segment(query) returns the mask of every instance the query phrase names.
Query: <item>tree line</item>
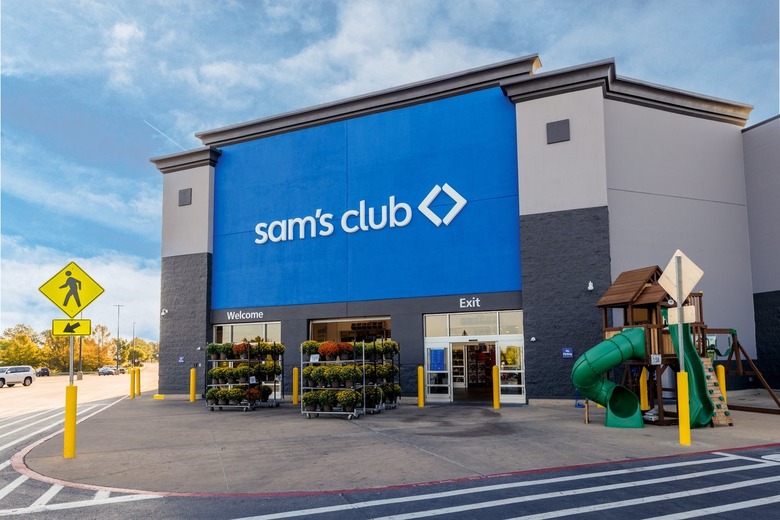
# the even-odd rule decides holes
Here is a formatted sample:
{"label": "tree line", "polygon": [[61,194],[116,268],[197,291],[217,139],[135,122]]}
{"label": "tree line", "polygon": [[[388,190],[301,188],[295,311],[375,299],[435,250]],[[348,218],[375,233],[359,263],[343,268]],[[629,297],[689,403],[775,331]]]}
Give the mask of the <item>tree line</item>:
{"label": "tree line", "polygon": [[[0,338],[0,366],[17,365],[30,365],[34,367],[46,366],[55,371],[69,371],[70,353],[70,337],[53,336],[50,329],[38,333],[28,325],[19,324],[5,330]],[[118,342],[113,338],[105,325],[98,325],[92,328],[91,336],[74,337],[74,370],[95,371],[101,366],[118,364],[128,366],[134,362],[138,364],[148,361],[156,361],[159,354],[159,343],[149,342],[137,337],[130,341],[120,338]]]}

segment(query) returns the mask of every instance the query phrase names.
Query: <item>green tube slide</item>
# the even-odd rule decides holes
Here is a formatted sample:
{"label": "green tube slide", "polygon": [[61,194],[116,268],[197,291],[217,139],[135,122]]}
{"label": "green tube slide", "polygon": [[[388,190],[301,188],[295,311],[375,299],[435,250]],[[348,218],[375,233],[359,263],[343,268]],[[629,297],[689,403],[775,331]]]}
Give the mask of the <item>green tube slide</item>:
{"label": "green tube slide", "polygon": [[606,408],[606,426],[618,428],[642,428],[644,425],[638,397],[627,388],[607,380],[603,375],[609,370],[620,365],[630,359],[645,359],[645,334],[642,328],[627,329],[598,344],[584,353],[574,364],[571,377],[574,385],[582,395]]}
{"label": "green tube slide", "polygon": [[[695,347],[689,324],[683,324],[683,345],[685,360],[685,369],[688,377],[689,387],[690,427],[695,428],[706,426],[710,423],[714,409],[714,405],[709,397],[706,373],[700,357]],[[669,328],[675,351],[679,356],[678,336],[677,325],[669,325]]]}

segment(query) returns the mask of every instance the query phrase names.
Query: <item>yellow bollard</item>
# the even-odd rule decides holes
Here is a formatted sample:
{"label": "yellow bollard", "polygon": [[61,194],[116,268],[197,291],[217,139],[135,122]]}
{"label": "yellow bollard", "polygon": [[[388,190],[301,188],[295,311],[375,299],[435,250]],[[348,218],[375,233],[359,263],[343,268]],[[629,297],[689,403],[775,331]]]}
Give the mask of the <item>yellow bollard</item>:
{"label": "yellow bollard", "polygon": [[196,369],[191,367],[190,372],[190,402],[196,402]]}
{"label": "yellow bollard", "polygon": [[64,439],[63,458],[75,458],[76,454],[76,429],[77,407],[77,386],[69,385],[66,389],[65,417],[64,422]]}
{"label": "yellow bollard", "polygon": [[418,366],[418,407],[423,408],[425,404],[425,398],[424,393],[425,389],[424,378],[424,370],[422,366]]}
{"label": "yellow bollard", "polygon": [[496,364],[492,367],[493,389],[493,409],[500,409],[500,391],[499,368]]}
{"label": "yellow bollard", "polygon": [[130,378],[130,393],[129,395],[130,399],[134,399],[136,394],[135,389],[135,383],[134,372],[133,374],[134,369],[130,368],[128,371]]}
{"label": "yellow bollard", "polygon": [[716,377],[725,403],[727,403],[726,379],[725,368],[723,365],[716,365]]}
{"label": "yellow bollard", "polygon": [[643,412],[649,410],[648,387],[647,381],[648,377],[648,373],[647,368],[643,367],[641,372],[639,385],[640,391],[640,408]]}
{"label": "yellow bollard", "polygon": [[141,375],[140,366],[139,368],[135,368],[135,382],[136,392],[139,397],[141,396]]}
{"label": "yellow bollard", "polygon": [[689,389],[687,373],[682,371],[677,373],[677,410],[679,425],[679,439],[680,445],[686,446],[690,446],[691,442],[690,423],[690,414]]}
{"label": "yellow bollard", "polygon": [[292,404],[295,405],[299,404],[299,383],[300,385],[299,376],[299,368],[294,366],[293,370],[292,381]]}

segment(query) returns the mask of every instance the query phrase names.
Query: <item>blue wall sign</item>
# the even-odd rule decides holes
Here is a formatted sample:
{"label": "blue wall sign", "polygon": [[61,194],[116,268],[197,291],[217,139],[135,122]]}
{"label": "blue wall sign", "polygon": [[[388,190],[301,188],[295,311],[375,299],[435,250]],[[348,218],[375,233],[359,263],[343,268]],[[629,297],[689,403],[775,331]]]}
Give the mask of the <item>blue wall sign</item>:
{"label": "blue wall sign", "polygon": [[567,358],[573,358],[574,356],[573,348],[569,347],[565,347],[563,348],[562,349],[562,358],[566,359]]}
{"label": "blue wall sign", "polygon": [[445,371],[446,369],[445,357],[446,349],[430,349],[430,354],[429,371]]}
{"label": "blue wall sign", "polygon": [[514,105],[496,88],[224,147],[216,169],[215,180],[212,309],[220,309],[510,291],[520,290],[519,213]]}

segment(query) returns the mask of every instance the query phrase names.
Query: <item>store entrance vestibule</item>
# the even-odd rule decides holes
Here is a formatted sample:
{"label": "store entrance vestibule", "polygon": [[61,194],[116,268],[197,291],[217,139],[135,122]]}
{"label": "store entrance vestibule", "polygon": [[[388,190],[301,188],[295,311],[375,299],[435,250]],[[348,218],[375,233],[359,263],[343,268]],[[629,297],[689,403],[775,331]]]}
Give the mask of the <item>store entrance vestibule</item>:
{"label": "store entrance vestibule", "polygon": [[487,342],[452,343],[452,367],[453,401],[468,402],[491,401],[493,394],[493,368],[496,364],[495,351],[495,343]]}

